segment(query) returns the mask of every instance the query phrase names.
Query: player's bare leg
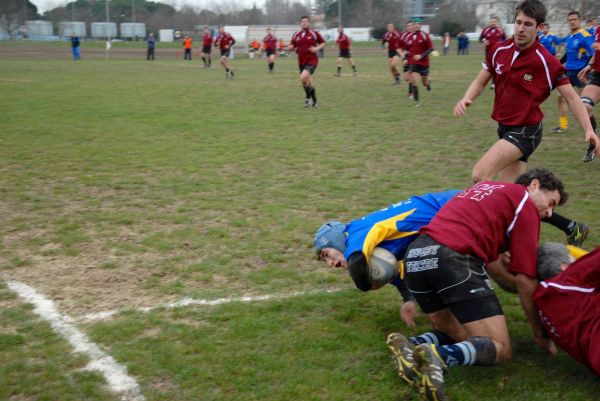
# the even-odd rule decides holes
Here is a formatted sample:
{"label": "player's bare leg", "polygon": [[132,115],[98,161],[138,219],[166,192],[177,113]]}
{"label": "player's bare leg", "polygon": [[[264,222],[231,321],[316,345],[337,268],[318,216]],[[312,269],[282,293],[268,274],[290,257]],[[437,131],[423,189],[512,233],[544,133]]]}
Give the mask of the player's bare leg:
{"label": "player's bare leg", "polygon": [[[590,121],[595,132],[597,133],[597,124],[593,112],[594,107],[600,100],[600,86],[587,84],[584,88],[581,93],[581,98],[590,119]],[[593,144],[590,144],[582,161],[585,162],[589,162],[593,160],[595,156],[594,152],[594,148]]]}
{"label": "player's bare leg", "polygon": [[425,86],[429,92],[431,89],[431,82],[429,78],[429,75],[422,75],[421,78],[423,86]]}
{"label": "player's bare leg", "polygon": [[234,75],[233,71],[229,65],[227,56],[223,56],[220,58],[220,62],[221,64],[224,68],[226,72],[228,80],[229,79],[233,79]]}
{"label": "player's bare leg", "polygon": [[268,57],[268,63],[269,73],[273,73],[274,71],[275,54],[273,54]]}
{"label": "player's bare leg", "polygon": [[415,106],[418,107],[420,106],[419,94],[418,83],[420,74],[417,72],[410,72],[410,78],[411,90],[412,96],[415,102]]}
{"label": "player's bare leg", "polygon": [[523,155],[520,149],[513,144],[503,139],[498,141],[481,157],[472,170],[472,179],[474,183],[487,180],[494,180],[495,175],[502,173],[503,178],[508,178],[499,181],[509,182],[513,182],[516,177],[521,173],[525,172],[527,164],[519,160]]}
{"label": "player's bare leg", "polygon": [[399,56],[395,56],[390,59],[389,60],[390,71],[394,79],[394,84],[399,84],[400,82],[400,75],[397,69],[397,65],[399,61]]}
{"label": "player's bare leg", "polygon": [[300,79],[306,94],[305,101],[305,107],[317,107],[317,101],[315,89],[313,86],[312,73],[311,75],[310,71],[305,69],[301,72]]}
{"label": "player's bare leg", "polygon": [[337,70],[335,75],[334,73],[334,76],[339,77],[341,76],[342,61],[342,57],[338,57],[336,61],[336,68]]}

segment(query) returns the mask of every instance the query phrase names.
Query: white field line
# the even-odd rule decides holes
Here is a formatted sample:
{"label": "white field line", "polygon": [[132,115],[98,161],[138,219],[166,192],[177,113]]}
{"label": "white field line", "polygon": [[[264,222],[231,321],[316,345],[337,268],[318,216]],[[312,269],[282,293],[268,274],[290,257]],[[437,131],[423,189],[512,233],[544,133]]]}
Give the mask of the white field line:
{"label": "white field line", "polygon": [[[251,296],[245,296],[221,298],[212,300],[203,299],[185,298],[175,302],[169,303],[160,303],[150,307],[133,308],[134,311],[147,312],[161,308],[169,309],[183,307],[192,305],[213,306],[229,303],[238,302],[244,303],[275,300],[279,300],[289,298],[316,294],[331,293],[337,292],[344,289],[330,289],[326,290],[299,291],[287,293],[265,295]],[[90,322],[107,319],[122,311],[118,309],[86,314],[76,319],[77,322]],[[126,310],[131,310],[133,309],[123,309]]]}
{"label": "white field line", "polygon": [[120,395],[122,401],[141,401],[145,400],[136,381],[128,375],[126,367],[116,362],[111,356],[104,352],[94,343],[89,340],[85,334],[80,331],[72,324],[73,320],[69,316],[60,314],[54,303],[31,287],[25,284],[14,281],[7,281],[8,287],[28,303],[34,305],[34,312],[43,319],[49,322],[53,329],[65,338],[69,342],[76,352],[87,355],[91,360],[85,369],[98,371],[103,374],[111,390]]}

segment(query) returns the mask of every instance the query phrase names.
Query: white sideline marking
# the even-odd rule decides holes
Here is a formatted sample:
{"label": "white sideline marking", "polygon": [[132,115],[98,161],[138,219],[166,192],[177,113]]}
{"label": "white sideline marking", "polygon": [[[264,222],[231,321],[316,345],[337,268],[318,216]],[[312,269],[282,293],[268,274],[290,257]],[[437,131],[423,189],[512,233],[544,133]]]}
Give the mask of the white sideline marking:
{"label": "white sideline marking", "polygon": [[[343,289],[330,289],[328,290],[298,291],[289,293],[253,296],[230,297],[211,300],[203,299],[196,299],[187,297],[175,302],[169,303],[162,303],[149,307],[136,308],[132,310],[142,312],[148,312],[156,309],[163,308],[169,309],[193,305],[199,305],[212,306],[235,302],[250,302],[276,300],[284,299],[299,296],[326,293],[335,293]],[[106,319],[120,312],[122,310],[108,310],[84,315],[76,319],[79,322],[91,322]]]}
{"label": "white sideline marking", "polygon": [[85,370],[97,370],[102,373],[112,391],[121,394],[121,401],[141,401],[145,400],[136,381],[128,375],[126,367],[116,362],[111,356],[104,352],[94,343],[90,341],[84,333],[80,331],[72,324],[73,319],[66,315],[61,315],[53,302],[28,285],[14,281],[7,281],[7,286],[27,302],[33,304],[35,313],[50,323],[53,329],[69,341],[76,352],[85,354],[91,359]]}

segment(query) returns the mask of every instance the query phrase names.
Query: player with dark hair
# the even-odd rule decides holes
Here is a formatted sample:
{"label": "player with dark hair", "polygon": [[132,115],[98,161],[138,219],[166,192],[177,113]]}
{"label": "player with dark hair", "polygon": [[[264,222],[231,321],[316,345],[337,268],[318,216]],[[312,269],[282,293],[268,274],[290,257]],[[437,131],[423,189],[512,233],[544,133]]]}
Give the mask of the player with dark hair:
{"label": "player with dark hair", "polygon": [[232,35],[224,31],[224,26],[219,26],[219,33],[214,40],[214,46],[220,48],[221,55],[220,60],[221,65],[223,66],[226,72],[226,76],[229,80],[234,78],[234,73],[228,61],[231,51],[232,46],[235,44],[235,40]]}
{"label": "player with dark hair", "polygon": [[203,38],[202,36],[203,45],[201,53],[201,57],[204,64],[203,68],[211,68],[211,51],[213,40],[212,36],[208,28],[205,28],[203,32]]}
{"label": "player with dark hair", "polygon": [[305,92],[305,107],[317,107],[317,101],[316,92],[313,83],[312,77],[318,65],[318,58],[317,53],[327,45],[321,34],[310,27],[310,19],[307,15],[300,18],[301,30],[294,33],[288,47],[288,51],[296,50],[298,56],[298,60],[300,75],[300,79]]}
{"label": "player with dark hair", "polygon": [[[420,195],[396,203],[351,222],[347,225],[332,220],[319,228],[314,236],[314,249],[318,259],[324,261],[331,267],[347,269],[357,288],[364,292],[374,289],[368,277],[367,265],[375,247],[381,247],[391,252],[398,261],[402,260],[408,246],[417,236],[419,229],[428,223],[444,204],[461,191],[452,190],[443,192]],[[389,284],[396,286],[404,301],[399,315],[408,326],[415,326],[414,319],[416,308],[413,297],[407,289],[402,276],[399,276]]]}
{"label": "player with dark hair", "polygon": [[[536,33],[544,22],[546,14],[545,6],[539,0],[525,0],[517,7],[514,38],[497,44],[489,52],[484,67],[469,87],[464,96],[454,107],[454,115],[461,116],[480,94],[493,76],[497,80],[492,118],[498,122],[498,141],[481,157],[472,170],[472,178],[474,182],[493,179],[498,174],[498,181],[511,182],[526,169],[528,159],[540,143],[542,138],[542,124],[543,114],[539,105],[548,98],[554,88],[565,98],[574,114],[585,131],[585,140],[594,146],[597,155],[600,151],[600,140],[594,132],[584,107],[579,97],[570,84],[564,67],[537,40]],[[580,246],[590,231],[585,225],[554,213],[547,221],[566,233],[569,243]]]}
{"label": "player with dark hair", "polygon": [[543,23],[542,27],[542,31],[538,31],[538,38],[540,42],[552,55],[556,56],[556,46],[559,46],[563,41],[559,37],[555,35],[550,32],[550,25],[547,23]]}
{"label": "player with dark hair", "polygon": [[397,69],[397,65],[401,58],[401,39],[401,34],[395,30],[393,23],[388,23],[386,28],[387,32],[383,35],[382,40],[382,44],[386,49],[387,54],[389,62],[390,71],[394,79],[394,84],[400,84],[400,74]]}
{"label": "player with dark hair", "polygon": [[[593,56],[588,65],[582,69],[578,75],[578,78],[583,82],[587,82],[581,94],[581,99],[584,104],[590,119],[590,123],[596,132],[597,124],[593,112],[594,107],[600,100],[600,27],[597,27],[594,36],[594,42],[591,46],[595,51]],[[593,146],[590,144],[582,161],[585,162],[589,162],[593,160],[595,156]]]}
{"label": "player with dark hair", "polygon": [[335,44],[339,49],[339,54],[336,65],[337,69],[335,76],[340,77],[341,75],[342,61],[344,58],[348,60],[353,72],[353,76],[357,75],[356,74],[356,67],[351,54],[352,50],[352,46],[350,38],[344,33],[342,25],[337,28],[338,32],[338,37]]}
{"label": "player with dark hair", "polygon": [[417,382],[423,395],[429,400],[443,400],[443,369],[448,366],[465,365],[489,366],[501,363],[510,358],[511,348],[505,315],[486,274],[486,265],[497,259],[502,252],[511,251],[510,272],[517,276],[517,288],[522,307],[533,329],[535,340],[545,350],[550,346],[536,317],[532,297],[537,281],[536,259],[541,217],[550,216],[556,206],[564,204],[568,198],[561,181],[548,170],[537,167],[516,178],[515,183],[480,182],[462,192],[446,203],[427,225],[419,230],[419,236],[409,245],[404,258],[405,277],[407,285],[420,307],[437,331],[434,335],[412,337],[410,341],[399,333],[393,333],[388,336],[388,344],[395,356],[399,376],[409,383]]}
{"label": "player with dark hair", "polygon": [[[564,40],[566,51],[565,55],[566,61],[564,64],[567,70],[567,75],[571,84],[577,91],[585,85],[578,79],[579,72],[588,64],[593,52],[592,48],[593,38],[587,31],[581,28],[581,18],[579,12],[575,11],[571,11],[568,15],[567,20],[570,31],[569,35]],[[568,120],[566,104],[563,96],[558,96],[559,116],[559,125],[553,129],[553,132],[562,133],[568,131]]]}
{"label": "player with dark hair", "polygon": [[277,37],[272,34],[271,28],[266,28],[267,35],[263,39],[259,53],[265,52],[267,56],[268,62],[268,69],[269,73],[273,73],[274,69],[274,64],[277,53],[277,41],[278,41]]}
{"label": "player with dark hair", "polygon": [[[485,27],[480,34],[479,41],[484,44],[484,53],[485,59],[487,59],[489,51],[499,42],[506,40],[506,36],[504,30],[499,25],[496,17],[492,17],[489,22],[488,26]],[[490,89],[494,89],[495,85],[492,77],[492,84],[490,85]]]}
{"label": "player with dark hair", "polygon": [[419,75],[423,84],[430,92],[431,86],[429,78],[430,65],[429,56],[434,50],[432,41],[429,35],[421,30],[420,20],[416,19],[413,23],[412,28],[413,32],[404,36],[405,48],[408,55],[408,69],[410,76],[409,90],[411,91],[416,106],[420,106],[418,85]]}

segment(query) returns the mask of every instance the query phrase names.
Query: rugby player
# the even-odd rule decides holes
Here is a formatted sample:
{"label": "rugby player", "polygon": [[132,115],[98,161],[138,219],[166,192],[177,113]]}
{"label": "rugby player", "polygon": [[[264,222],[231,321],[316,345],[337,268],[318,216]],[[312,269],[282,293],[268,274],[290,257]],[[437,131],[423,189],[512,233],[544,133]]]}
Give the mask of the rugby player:
{"label": "rugby player", "polygon": [[395,30],[393,23],[388,23],[386,28],[387,32],[383,35],[382,40],[382,44],[386,49],[390,71],[393,77],[394,81],[394,85],[400,84],[400,74],[397,69],[397,65],[401,58],[401,52],[400,33]]}
{"label": "rugby player", "polygon": [[277,53],[277,43],[278,39],[272,34],[271,28],[266,28],[267,35],[263,39],[261,47],[259,53],[260,55],[263,51],[266,52],[268,63],[268,69],[269,73],[273,73],[274,69],[274,64]]}
{"label": "rugby player", "polygon": [[[592,46],[595,51],[593,56],[588,65],[581,70],[578,76],[581,81],[587,83],[582,91],[581,97],[589,116],[592,127],[596,132],[597,124],[593,112],[593,108],[600,99],[600,27],[597,27],[594,36],[595,41]],[[593,160],[595,155],[593,147],[590,143],[582,161],[585,162],[589,162]]]}
{"label": "rugby player", "polygon": [[203,45],[201,53],[201,57],[204,64],[203,68],[211,68],[211,51],[213,40],[212,36],[208,28],[203,29],[203,35],[202,39]]}
{"label": "rugby player", "polygon": [[307,15],[300,18],[301,30],[294,33],[288,47],[288,51],[296,50],[298,57],[298,61],[300,74],[300,78],[305,94],[305,103],[304,107],[317,107],[317,101],[316,92],[313,83],[312,77],[318,65],[318,58],[317,53],[327,45],[321,34],[310,27],[310,19]]}
{"label": "rugby player", "polygon": [[[506,36],[503,29],[498,25],[497,17],[492,17],[489,22],[488,26],[484,28],[480,34],[479,41],[484,44],[484,53],[485,59],[487,59],[489,51],[499,42],[506,40]],[[495,86],[492,78],[492,84],[490,85],[490,89],[494,89]]]}
{"label": "rugby player", "polygon": [[[587,31],[581,28],[581,20],[579,12],[575,11],[570,11],[567,18],[570,33],[564,40],[566,48],[565,56],[566,60],[565,66],[567,70],[567,75],[571,84],[577,91],[585,85],[578,79],[578,73],[588,64],[593,52],[592,48],[593,38]],[[553,132],[562,133],[568,131],[568,121],[566,104],[563,96],[558,96],[559,116],[559,125],[553,129]]]}
{"label": "rugby player", "polygon": [[[412,197],[396,203],[351,222],[347,225],[336,221],[331,221],[318,228],[314,238],[314,249],[319,260],[323,260],[331,267],[347,269],[357,288],[363,291],[368,291],[373,289],[367,274],[367,264],[373,251],[377,247],[381,247],[391,252],[399,261],[403,259],[407,247],[417,236],[419,229],[428,223],[444,204],[461,191],[451,190],[446,192],[432,193]],[[400,311],[400,316],[407,325],[415,326],[414,318],[416,311],[416,305],[413,297],[407,289],[403,279],[399,277],[390,283],[396,287],[402,296],[404,303]]]}
{"label": "rugby player", "polygon": [[[564,67],[537,40],[536,33],[544,22],[546,14],[546,7],[539,0],[528,0],[521,3],[517,9],[514,38],[497,44],[489,52],[484,67],[469,87],[464,96],[454,107],[454,115],[461,116],[483,90],[493,76],[497,80],[492,118],[498,122],[498,133],[499,139],[478,161],[472,171],[472,178],[474,182],[494,179],[498,174],[498,181],[511,182],[526,170],[527,160],[541,142],[543,114],[539,106],[551,93],[555,87],[564,98],[585,132],[585,140],[594,146],[596,156],[600,151],[600,140],[594,132],[582,102],[570,83]],[[590,232],[587,226],[554,213],[547,221],[566,233],[569,244],[580,246]]]}
{"label": "rugby player", "polygon": [[353,72],[353,76],[356,76],[356,67],[351,54],[352,50],[352,46],[350,38],[343,32],[343,27],[339,25],[338,30],[338,37],[335,44],[339,49],[339,55],[337,61],[337,70],[335,76],[340,77],[341,75],[342,61],[344,58],[348,60]]}
{"label": "rugby player", "polygon": [[564,204],[568,197],[560,180],[546,169],[536,168],[521,175],[512,183],[483,181],[465,190],[447,202],[426,226],[420,229],[419,236],[409,245],[404,258],[406,284],[437,332],[435,336],[418,336],[408,340],[398,332],[388,335],[388,345],[395,355],[399,376],[409,383],[417,382],[423,395],[429,400],[443,400],[443,370],[447,367],[461,365],[474,365],[489,366],[502,363],[511,357],[511,346],[505,315],[486,274],[486,265],[495,260],[505,251],[510,251],[510,272],[516,275],[517,289],[522,307],[532,327],[535,340],[543,349],[551,349],[551,344],[544,335],[533,304],[532,294],[537,284],[537,270],[536,261],[541,217],[550,216],[556,206]]}
{"label": "rugby player", "polygon": [[224,26],[219,26],[219,33],[214,40],[214,46],[220,48],[221,57],[220,58],[220,64],[224,67],[227,79],[234,79],[234,73],[229,63],[228,59],[231,51],[231,47],[235,44],[235,40],[232,35],[224,31]]}
{"label": "rugby player", "polygon": [[430,65],[429,60],[429,56],[434,49],[431,39],[428,33],[421,31],[420,19],[416,19],[413,23],[412,28],[412,32],[404,36],[405,49],[408,55],[408,71],[410,75],[409,90],[411,91],[416,107],[420,106],[418,86],[418,80],[420,75],[423,86],[430,92],[431,86],[429,78],[429,71]]}

